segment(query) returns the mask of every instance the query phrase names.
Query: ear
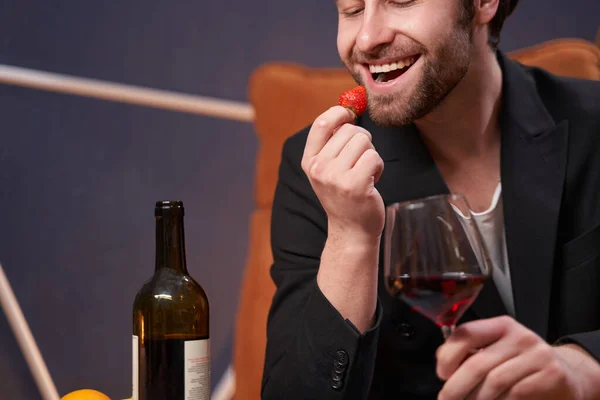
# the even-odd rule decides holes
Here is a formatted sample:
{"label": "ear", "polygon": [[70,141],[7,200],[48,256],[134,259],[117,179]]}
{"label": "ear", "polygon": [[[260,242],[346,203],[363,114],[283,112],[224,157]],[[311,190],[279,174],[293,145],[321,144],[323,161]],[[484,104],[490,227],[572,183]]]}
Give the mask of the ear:
{"label": "ear", "polygon": [[496,14],[498,10],[500,0],[475,0],[475,14],[474,22],[482,25],[487,24],[493,19]]}

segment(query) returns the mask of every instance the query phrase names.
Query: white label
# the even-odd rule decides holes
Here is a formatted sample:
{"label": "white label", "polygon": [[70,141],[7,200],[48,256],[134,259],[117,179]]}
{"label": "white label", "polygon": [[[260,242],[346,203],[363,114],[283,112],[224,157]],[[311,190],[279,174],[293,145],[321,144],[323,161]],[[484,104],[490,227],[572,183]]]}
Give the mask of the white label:
{"label": "white label", "polygon": [[139,360],[138,356],[139,352],[138,337],[139,336],[133,335],[132,346],[132,395],[132,400],[139,400],[138,384],[139,382]]}
{"label": "white label", "polygon": [[184,352],[185,362],[184,368],[185,396],[185,400],[209,400],[211,392],[210,383],[210,343],[208,338],[204,340],[191,340],[185,342]]}

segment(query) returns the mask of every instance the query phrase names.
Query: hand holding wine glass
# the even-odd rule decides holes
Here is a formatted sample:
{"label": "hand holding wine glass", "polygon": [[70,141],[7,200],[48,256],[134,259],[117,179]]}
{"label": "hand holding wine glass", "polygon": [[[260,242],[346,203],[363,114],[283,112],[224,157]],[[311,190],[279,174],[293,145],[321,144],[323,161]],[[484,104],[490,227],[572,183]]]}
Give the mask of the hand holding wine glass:
{"label": "hand holding wine glass", "polygon": [[484,281],[491,275],[491,264],[479,231],[464,197],[460,195],[440,195],[412,201],[393,204],[387,207],[384,249],[384,267],[386,288],[391,295],[403,300],[415,310],[429,318],[441,328],[445,338],[451,334],[457,322],[475,299],[483,287]]}

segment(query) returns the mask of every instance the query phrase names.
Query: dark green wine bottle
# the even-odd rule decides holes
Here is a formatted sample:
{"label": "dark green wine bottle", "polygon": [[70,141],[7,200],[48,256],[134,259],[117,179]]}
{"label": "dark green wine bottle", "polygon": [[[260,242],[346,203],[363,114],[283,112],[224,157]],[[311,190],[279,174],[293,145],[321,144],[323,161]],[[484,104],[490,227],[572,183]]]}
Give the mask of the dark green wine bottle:
{"label": "dark green wine bottle", "polygon": [[155,207],[156,231],[156,262],[154,274],[149,281],[145,283],[137,294],[133,308],[133,400],[210,400],[210,390],[209,302],[204,290],[189,274],[186,265],[184,227],[184,209],[182,201],[159,201]]}

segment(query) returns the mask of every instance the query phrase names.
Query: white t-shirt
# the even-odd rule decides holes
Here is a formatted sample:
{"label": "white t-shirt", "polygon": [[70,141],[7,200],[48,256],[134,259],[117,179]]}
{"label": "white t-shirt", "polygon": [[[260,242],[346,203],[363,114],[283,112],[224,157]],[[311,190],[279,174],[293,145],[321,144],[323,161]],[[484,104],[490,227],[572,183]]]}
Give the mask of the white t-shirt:
{"label": "white t-shirt", "polygon": [[501,183],[499,183],[494,194],[490,207],[485,211],[477,213],[472,211],[471,212],[481,233],[482,237],[487,249],[493,266],[492,277],[501,298],[509,314],[514,317],[515,313],[514,302],[512,290],[505,235],[502,198],[501,194],[502,190]]}

